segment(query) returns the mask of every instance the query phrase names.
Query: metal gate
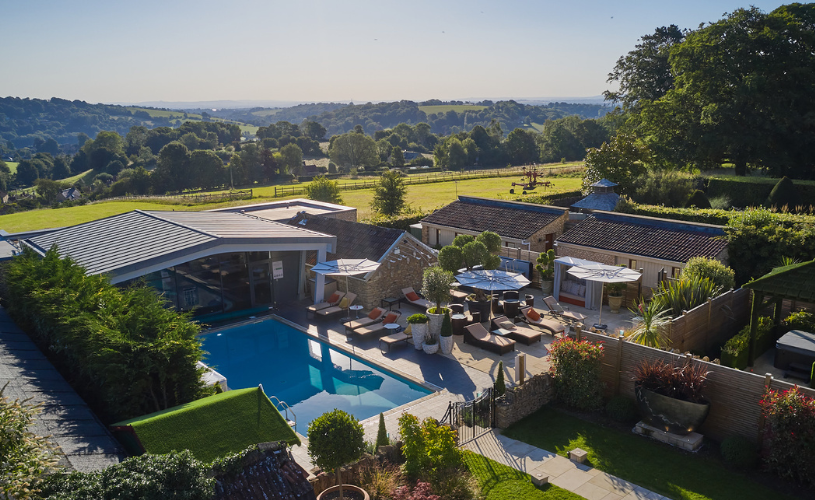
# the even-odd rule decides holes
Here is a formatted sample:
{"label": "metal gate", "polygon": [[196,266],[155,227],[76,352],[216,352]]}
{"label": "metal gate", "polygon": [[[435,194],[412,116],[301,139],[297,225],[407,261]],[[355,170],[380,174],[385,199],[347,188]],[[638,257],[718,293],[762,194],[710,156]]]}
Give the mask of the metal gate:
{"label": "metal gate", "polygon": [[461,402],[449,402],[447,410],[441,422],[448,424],[458,432],[459,447],[489,432],[494,427],[495,415],[494,409],[495,405],[493,388],[488,388],[480,395],[471,401]]}

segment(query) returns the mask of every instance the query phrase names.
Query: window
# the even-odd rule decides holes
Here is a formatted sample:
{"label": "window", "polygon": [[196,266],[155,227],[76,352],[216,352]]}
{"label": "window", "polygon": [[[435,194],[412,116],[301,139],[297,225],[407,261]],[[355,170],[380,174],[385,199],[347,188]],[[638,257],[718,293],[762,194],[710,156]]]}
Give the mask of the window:
{"label": "window", "polygon": [[633,259],[629,259],[629,266],[627,266],[631,269],[637,269],[637,264],[638,264],[637,260]]}

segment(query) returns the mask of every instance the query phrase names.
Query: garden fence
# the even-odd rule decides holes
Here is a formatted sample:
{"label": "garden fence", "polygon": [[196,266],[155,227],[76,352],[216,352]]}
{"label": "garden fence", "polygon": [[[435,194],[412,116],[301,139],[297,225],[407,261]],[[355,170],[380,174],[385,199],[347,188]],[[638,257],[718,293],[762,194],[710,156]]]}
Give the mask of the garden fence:
{"label": "garden fence", "polygon": [[706,353],[723,344],[749,322],[750,308],[750,290],[741,288],[726,292],[704,303],[689,311],[683,311],[682,315],[671,321],[668,335],[671,340],[671,347],[678,349],[683,352],[692,351]]}
{"label": "garden fence", "polygon": [[253,195],[253,189],[217,193],[185,194],[151,195],[131,196],[116,197],[99,200],[96,202],[121,201],[133,201],[131,200],[165,202],[170,200],[181,201],[185,203],[197,204],[212,203],[235,200],[252,199]]}

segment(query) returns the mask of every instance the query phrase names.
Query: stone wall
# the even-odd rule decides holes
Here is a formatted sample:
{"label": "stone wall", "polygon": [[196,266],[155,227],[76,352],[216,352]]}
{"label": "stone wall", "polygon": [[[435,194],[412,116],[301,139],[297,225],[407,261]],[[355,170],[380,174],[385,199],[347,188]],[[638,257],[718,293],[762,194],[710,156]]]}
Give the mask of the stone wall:
{"label": "stone wall", "polygon": [[[360,486],[360,472],[366,468],[376,466],[385,462],[393,464],[401,464],[404,460],[401,450],[401,441],[393,445],[383,446],[378,449],[377,456],[365,455],[357,462],[342,468],[340,473],[343,484],[349,484]],[[308,480],[313,488],[314,493],[318,495],[326,489],[337,484],[336,476],[333,472],[327,471],[323,471],[317,467],[310,471],[311,475]]]}
{"label": "stone wall", "polygon": [[593,261],[609,265],[615,265],[615,256],[606,253],[585,249],[581,249],[559,245],[557,251],[557,256],[560,257],[568,256],[580,259]]}
{"label": "stone wall", "polygon": [[356,207],[351,209],[337,212],[333,213],[329,213],[321,214],[321,216],[353,222],[357,222],[357,211]]}
{"label": "stone wall", "polygon": [[499,428],[506,428],[536,411],[554,399],[554,390],[551,374],[545,373],[533,376],[520,386],[508,388],[505,395],[496,400],[495,426]]}
{"label": "stone wall", "polygon": [[542,229],[535,233],[529,238],[530,246],[530,250],[537,252],[542,252],[546,251],[546,240],[545,236],[548,234],[553,234],[553,243],[564,231],[564,226],[568,218],[568,212],[565,212],[563,215]]}

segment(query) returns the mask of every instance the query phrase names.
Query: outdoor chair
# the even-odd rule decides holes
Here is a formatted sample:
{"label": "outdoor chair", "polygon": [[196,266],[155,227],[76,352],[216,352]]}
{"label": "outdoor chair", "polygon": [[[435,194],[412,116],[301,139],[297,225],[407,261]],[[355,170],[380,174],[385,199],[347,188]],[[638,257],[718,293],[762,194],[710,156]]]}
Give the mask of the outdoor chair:
{"label": "outdoor chair", "polygon": [[554,336],[559,333],[565,334],[566,330],[566,326],[557,321],[545,319],[532,307],[527,307],[520,310],[526,322],[530,325],[536,326],[545,329]]}
{"label": "outdoor chair", "polygon": [[498,294],[493,294],[491,298],[492,299],[491,303],[492,313],[496,315],[504,313],[504,308],[501,300],[500,299]]}
{"label": "outdoor chair", "polygon": [[424,309],[428,309],[434,306],[434,304],[428,300],[420,297],[418,293],[416,293],[412,287],[402,289],[402,293],[405,299],[410,303],[416,306]]}
{"label": "outdoor chair", "polygon": [[351,305],[352,305],[357,296],[353,293],[349,292],[341,299],[339,304],[329,307],[315,311],[315,315],[323,318],[327,318],[336,314],[340,313],[344,311]]}
{"label": "outdoor chair", "polygon": [[496,353],[502,355],[509,352],[514,351],[516,342],[512,339],[497,335],[494,335],[487,331],[480,323],[476,323],[465,327],[464,332],[464,343],[473,345]]}
{"label": "outdoor chair", "polygon": [[469,294],[466,292],[454,289],[450,289],[451,303],[458,304],[463,304],[465,299]]}
{"label": "outdoor chair", "polygon": [[385,324],[396,323],[401,315],[401,312],[397,311],[392,311],[387,313],[387,314],[381,322],[357,328],[352,330],[352,333],[362,338],[378,335],[386,331]]}
{"label": "outdoor chair", "polygon": [[404,342],[407,344],[412,340],[411,327],[413,325],[408,325],[407,329],[403,332],[396,333],[380,338],[379,343],[379,347],[381,351],[383,343],[387,347],[386,351],[389,352],[390,348],[394,345],[400,342]]}
{"label": "outdoor chair", "polygon": [[502,316],[491,319],[491,330],[494,331],[500,329],[508,330],[510,333],[503,334],[504,336],[526,345],[530,345],[541,340],[542,334],[541,332],[532,329],[517,325],[505,316]]}
{"label": "outdoor chair", "polygon": [[356,319],[350,322],[345,324],[346,333],[357,328],[359,328],[370,325],[381,320],[388,311],[384,308],[378,307],[372,310],[366,317]]}
{"label": "outdoor chair", "polygon": [[337,291],[332,294],[328,299],[322,302],[308,306],[307,311],[309,316],[312,317],[316,311],[326,309],[326,308],[338,305],[341,299],[345,296],[345,292],[341,292]]}
{"label": "outdoor chair", "polygon": [[586,316],[582,314],[565,310],[553,296],[547,296],[543,300],[553,316],[560,317],[564,319],[578,323],[582,323],[586,318]]}

